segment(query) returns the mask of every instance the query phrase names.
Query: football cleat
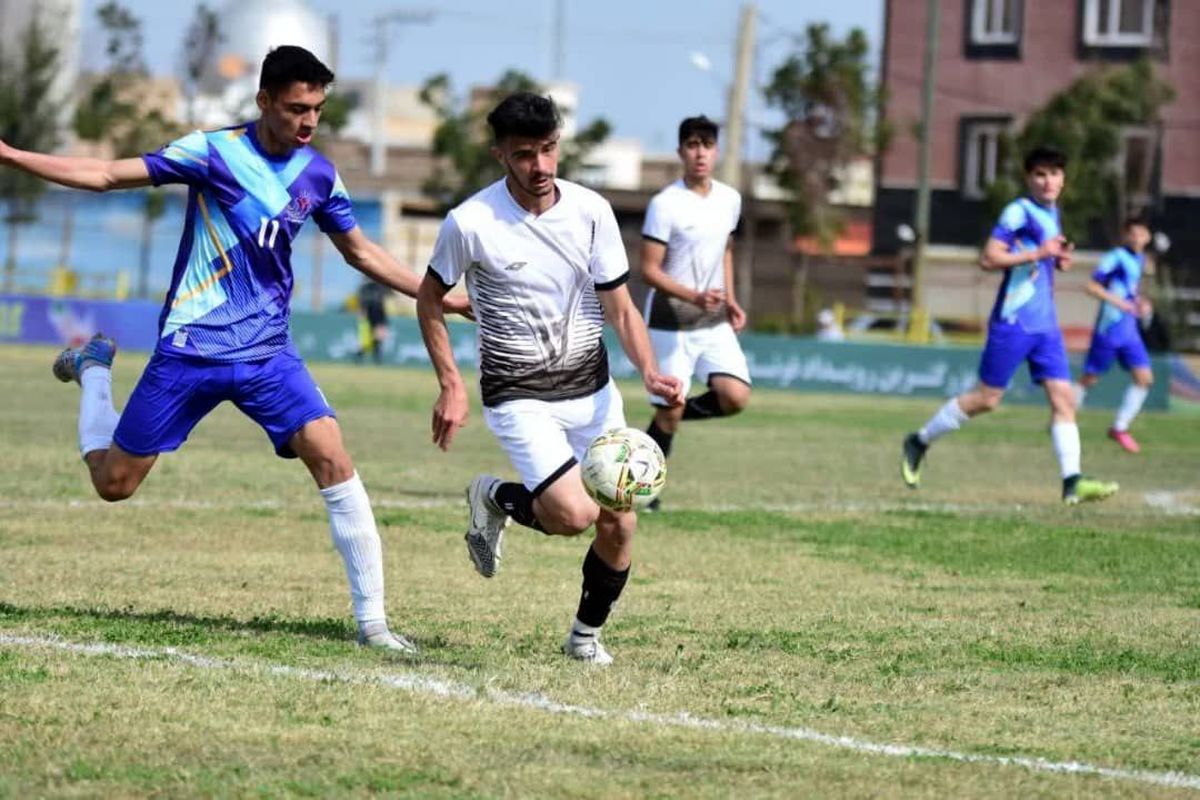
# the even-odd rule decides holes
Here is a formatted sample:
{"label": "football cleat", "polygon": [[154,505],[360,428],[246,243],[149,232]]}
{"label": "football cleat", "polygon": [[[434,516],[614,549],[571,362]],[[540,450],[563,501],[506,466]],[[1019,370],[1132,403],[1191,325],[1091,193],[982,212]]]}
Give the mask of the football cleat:
{"label": "football cleat", "polygon": [[573,629],[568,635],[562,646],[563,653],[572,659],[600,666],[607,666],[613,663],[613,659],[599,640],[598,635],[577,634]]}
{"label": "football cleat", "polygon": [[1076,505],[1080,503],[1104,500],[1113,495],[1119,490],[1119,484],[1115,482],[1108,482],[1077,475],[1063,480],[1063,502],[1068,505]]}
{"label": "football cleat", "polygon": [[1108,431],[1107,435],[1117,443],[1127,452],[1132,453],[1140,453],[1140,445],[1132,436],[1128,431],[1119,431],[1114,428]]}
{"label": "football cleat", "polygon": [[492,578],[499,570],[501,559],[501,547],[504,532],[510,518],[490,499],[490,491],[501,480],[493,476],[479,475],[474,478],[468,486],[466,494],[469,511],[468,529],[464,537],[469,557],[478,573],[485,578]]}
{"label": "football cleat", "polygon": [[367,624],[359,628],[358,642],[359,646],[387,651],[400,655],[411,656],[419,655],[419,648],[412,642],[403,636],[391,632],[385,622]]}
{"label": "football cleat", "polygon": [[59,381],[66,382],[74,381],[79,384],[82,372],[90,366],[100,366],[111,368],[117,350],[116,341],[97,332],[89,341],[79,348],[65,348],[55,359],[52,369],[54,375]]}
{"label": "football cleat", "polygon": [[914,489],[918,488],[920,481],[920,469],[921,463],[928,449],[928,445],[922,443],[917,433],[910,433],[902,442],[902,456],[900,468],[903,481],[909,488]]}

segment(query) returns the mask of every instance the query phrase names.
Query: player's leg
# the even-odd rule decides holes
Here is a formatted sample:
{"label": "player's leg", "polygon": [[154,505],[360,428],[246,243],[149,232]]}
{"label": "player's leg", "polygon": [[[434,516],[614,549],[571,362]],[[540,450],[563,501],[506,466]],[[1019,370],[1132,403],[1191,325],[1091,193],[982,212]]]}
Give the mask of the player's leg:
{"label": "player's leg", "polygon": [[1149,355],[1139,335],[1135,335],[1119,349],[1117,354],[1122,366],[1130,372],[1132,381],[1125,392],[1108,435],[1128,452],[1135,453],[1140,452],[1140,445],[1129,432],[1129,427],[1140,412],[1153,384],[1153,375]]}
{"label": "player's leg", "polygon": [[940,438],[958,429],[971,418],[991,411],[998,407],[1013,376],[1032,346],[1025,336],[1018,331],[991,329],[980,359],[979,382],[973,389],[945,402],[920,429],[907,435],[902,443],[900,471],[903,480],[909,488],[916,489],[920,483],[920,467],[930,446]]}
{"label": "player's leg", "polygon": [[683,412],[683,420],[703,420],[735,415],[746,409],[750,399],[751,385],[748,365],[735,333],[727,322],[716,326],[692,332],[697,350],[694,371],[698,380],[710,387],[708,392],[688,399]]}
{"label": "player's leg", "polygon": [[[695,365],[695,356],[688,350],[686,336],[690,332],[670,330],[648,329],[648,334],[658,362],[660,373],[674,377],[681,381],[684,397],[688,394]],[[651,395],[647,397],[654,411],[646,432],[661,448],[665,457],[670,457],[673,441],[686,407],[669,408],[661,398]],[[652,507],[658,508],[656,500]]]}
{"label": "player's leg", "polygon": [[1097,384],[1102,376],[1109,370],[1116,354],[1114,350],[1103,336],[1097,333],[1093,335],[1084,363],[1083,373],[1078,383],[1073,387],[1076,410],[1082,408],[1089,390]]}
{"label": "player's leg", "polygon": [[347,450],[333,412],[300,358],[289,348],[263,363],[238,365],[234,403],[265,430],[280,457],[301,459],[313,477],[326,508],[332,541],[343,561],[348,580],[354,617],[358,627],[360,644],[404,654],[416,654],[417,648],[409,640],[390,631],[387,622],[382,547],[369,497]]}
{"label": "player's leg", "polygon": [[600,641],[601,630],[622,593],[629,577],[632,557],[632,543],[637,521],[635,512],[616,512],[601,508],[596,523],[596,535],[585,557],[582,569],[583,578],[580,599],[576,614],[563,646],[564,653],[575,659],[600,665],[611,664],[612,658]]}

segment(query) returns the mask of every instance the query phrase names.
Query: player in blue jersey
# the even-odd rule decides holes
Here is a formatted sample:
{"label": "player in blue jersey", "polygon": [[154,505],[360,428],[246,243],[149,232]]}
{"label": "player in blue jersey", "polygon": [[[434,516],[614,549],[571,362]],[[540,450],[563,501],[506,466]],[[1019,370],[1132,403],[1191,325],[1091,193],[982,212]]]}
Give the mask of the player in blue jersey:
{"label": "player in blue jersey", "polygon": [[1133,217],[1124,223],[1122,230],[1122,245],[1106,253],[1088,283],[1087,291],[1101,302],[1082,376],[1076,390],[1077,407],[1082,405],[1087,392],[1111,366],[1115,358],[1131,374],[1132,382],[1126,391],[1108,435],[1127,451],[1133,453],[1140,452],[1140,446],[1129,432],[1129,427],[1144,403],[1153,381],[1150,359],[1138,326],[1139,308],[1139,285],[1142,274],[1150,274],[1144,253],[1151,239],[1151,233],[1146,220]]}
{"label": "player in blue jersey", "polygon": [[1069,504],[1106,498],[1117,491],[1117,485],[1084,477],[1080,474],[1081,451],[1069,365],[1054,303],[1053,278],[1055,270],[1069,270],[1073,247],[1062,234],[1061,219],[1056,203],[1064,184],[1066,157],[1061,151],[1041,146],[1025,156],[1024,169],[1028,194],[1010,203],[1002,213],[982,253],[979,265],[986,270],[1000,270],[1004,274],[990,318],[986,344],[980,361],[978,386],[946,403],[919,431],[909,434],[902,444],[901,477],[911,489],[919,486],[921,462],[932,443],[975,416],[996,409],[1021,362],[1027,363],[1032,379],[1043,386],[1051,407],[1050,433],[1062,475],[1062,500]]}
{"label": "player in blue jersey", "polygon": [[[117,345],[99,334],[80,349],[66,349],[54,363],[56,377],[82,385],[79,425],[80,449],[97,493],[108,502],[126,499],[135,492],[162,453],[177,450],[197,423],[217,405],[230,400],[263,428],[280,457],[301,459],[314,477],[327,508],[333,540],[345,563],[361,644],[411,654],[416,647],[387,628],[381,546],[368,496],[346,450],[333,411],[297,353],[289,334],[292,240],[311,216],[351,265],[369,277],[414,297],[419,284],[417,276],[368,239],[356,224],[349,197],[333,165],[310,146],[334,74],[313,55],[300,47],[284,46],[272,50],[263,61],[257,103],[261,113],[256,121],[213,132],[194,132],[151,154],[116,161],[53,156],[17,150],[0,141],[0,166],[13,167],[68,187],[97,191],[180,183],[190,187],[186,220],[169,289],[160,318],[158,346],[121,414],[112,405],[110,369]],[[453,300],[446,309],[469,314],[465,301]]]}

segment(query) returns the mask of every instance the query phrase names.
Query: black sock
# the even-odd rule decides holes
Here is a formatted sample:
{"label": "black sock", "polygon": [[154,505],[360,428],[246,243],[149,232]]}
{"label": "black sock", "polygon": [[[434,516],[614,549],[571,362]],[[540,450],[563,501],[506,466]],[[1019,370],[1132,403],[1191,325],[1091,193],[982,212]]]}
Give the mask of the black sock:
{"label": "black sock", "polygon": [[725,416],[725,412],[721,409],[717,394],[711,390],[703,394],[690,398],[686,402],[682,420],[701,420]]}
{"label": "black sock", "polygon": [[589,548],[582,568],[583,580],[581,597],[576,617],[582,624],[598,628],[604,624],[621,594],[629,576],[629,568],[618,572],[606,564],[595,552],[594,548]]}
{"label": "black sock", "polygon": [[543,532],[544,529],[534,513],[533,506],[534,496],[523,484],[515,482],[503,482],[496,489],[492,498],[498,507],[514,520],[524,526]]}
{"label": "black sock", "polygon": [[669,457],[674,434],[662,430],[657,424],[656,420],[652,419],[646,432],[660,447],[665,457]]}

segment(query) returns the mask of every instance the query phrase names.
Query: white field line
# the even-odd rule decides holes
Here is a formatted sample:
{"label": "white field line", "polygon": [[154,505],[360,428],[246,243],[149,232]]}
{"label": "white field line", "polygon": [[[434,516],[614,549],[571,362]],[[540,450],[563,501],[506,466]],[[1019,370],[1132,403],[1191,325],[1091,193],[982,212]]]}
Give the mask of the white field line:
{"label": "white field line", "polygon": [[[1059,507],[1053,504],[951,503],[825,500],[782,503],[704,503],[686,506],[672,506],[671,510],[707,512],[848,513],[902,512],[909,511],[964,514],[992,514],[1025,513],[1040,509],[1050,511]],[[290,510],[298,507],[296,502],[270,499],[238,500],[216,500],[185,498],[135,498],[120,502],[121,507],[175,510]],[[1086,513],[1096,515],[1126,515],[1144,512],[1187,516],[1200,515],[1200,506],[1186,502],[1197,494],[1192,492],[1161,490],[1143,494],[1145,505],[1141,509],[1098,505],[1088,506]],[[428,497],[406,496],[372,498],[372,506],[378,509],[433,509],[466,508],[460,496],[437,495]],[[0,499],[0,510],[50,510],[103,507],[110,505],[96,498],[73,499]]]}
{"label": "white field line", "polygon": [[28,637],[0,633],[0,647],[48,649],[84,655],[98,655],[126,659],[151,659],[172,661],[201,669],[224,670],[245,674],[262,674],[321,683],[382,686],[416,695],[470,701],[566,716],[627,722],[653,727],[687,728],[722,734],[747,734],[807,742],[871,755],[942,760],[989,766],[1018,767],[1035,772],[1099,777],[1135,783],[1200,790],[1200,775],[1177,772],[1158,772],[1113,768],[1076,761],[1054,761],[1035,757],[976,754],[936,748],[878,742],[824,733],[811,729],[708,719],[685,713],[663,714],[630,710],[612,710],[561,703],[536,693],[514,693],[486,687],[480,688],[410,672],[385,674],[343,670],[333,671],[306,669],[280,664],[249,662],[198,655],[172,648],[135,648],[103,643],[77,643],[50,637]]}

